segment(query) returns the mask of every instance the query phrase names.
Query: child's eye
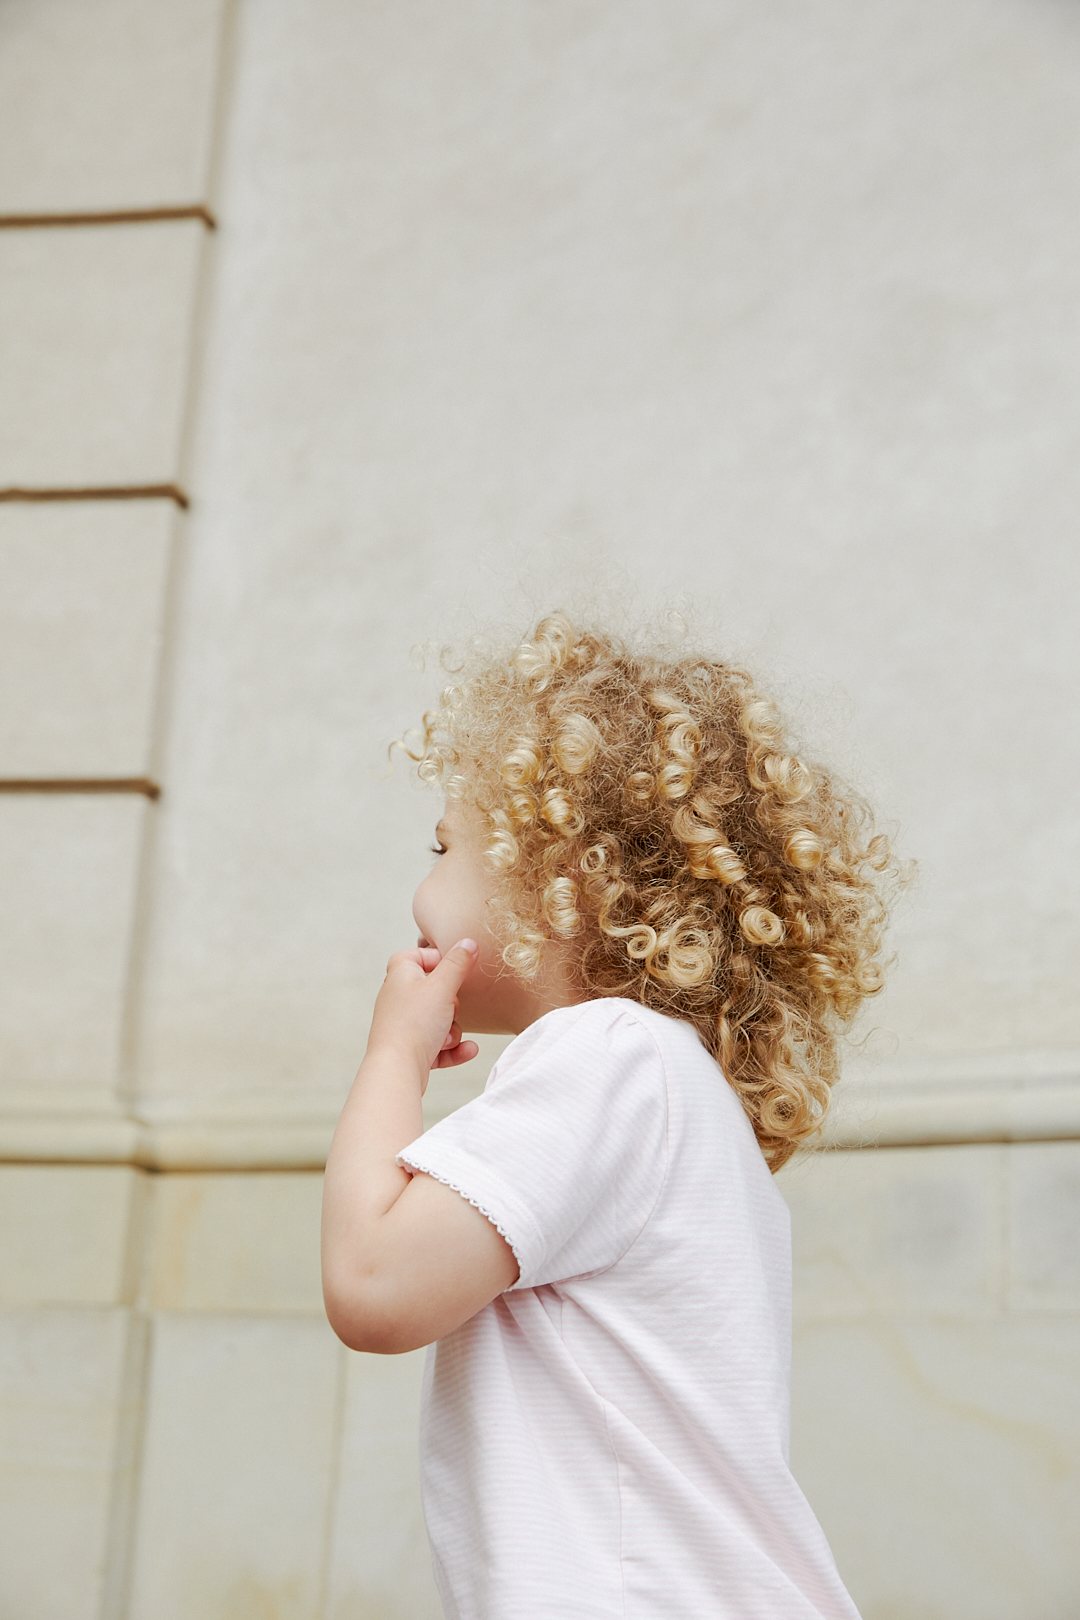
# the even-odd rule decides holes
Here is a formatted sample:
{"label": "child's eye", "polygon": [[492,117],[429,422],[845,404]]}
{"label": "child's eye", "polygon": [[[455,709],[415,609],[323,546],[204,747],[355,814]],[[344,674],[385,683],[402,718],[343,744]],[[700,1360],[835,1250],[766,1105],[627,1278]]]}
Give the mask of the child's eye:
{"label": "child's eye", "polygon": [[446,849],[440,846],[431,845],[429,847],[432,853],[436,855],[440,855],[447,852]]}

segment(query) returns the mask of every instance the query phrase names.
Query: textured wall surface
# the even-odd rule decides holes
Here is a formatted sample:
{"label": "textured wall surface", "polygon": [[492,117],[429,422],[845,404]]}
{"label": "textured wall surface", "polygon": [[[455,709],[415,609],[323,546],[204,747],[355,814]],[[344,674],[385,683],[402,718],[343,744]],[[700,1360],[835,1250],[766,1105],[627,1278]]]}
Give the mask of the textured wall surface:
{"label": "textured wall surface", "polygon": [[[422,1352],[387,1358],[348,1353],[323,1318],[319,1264],[320,1167],[364,1042],[386,956],[416,938],[410,910],[439,803],[385,753],[445,679],[410,651],[567,604],[691,604],[715,651],[758,670],[815,749],[864,787],[923,874],[894,919],[894,977],[858,1022],[824,1151],[801,1155],[780,1173],[796,1241],[792,1463],[865,1620],[1074,1620],[1079,1606],[1080,1272],[1080,830],[1075,711],[1080,322],[1076,293],[1080,13],[1058,0],[759,8],[740,3],[431,5],[235,0],[8,0],[0,15],[0,1222],[0,1620],[436,1620],[415,1463]],[[428,1087],[428,1122],[478,1090],[502,1040],[481,1036],[478,1061]]]}

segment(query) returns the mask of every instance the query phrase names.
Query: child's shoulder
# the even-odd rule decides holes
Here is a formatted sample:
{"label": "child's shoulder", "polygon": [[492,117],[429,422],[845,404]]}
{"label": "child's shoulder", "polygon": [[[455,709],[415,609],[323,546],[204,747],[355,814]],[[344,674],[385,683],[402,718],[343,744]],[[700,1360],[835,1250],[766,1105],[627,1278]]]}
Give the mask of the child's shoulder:
{"label": "child's shoulder", "polygon": [[630,997],[615,995],[607,995],[558,1006],[541,1015],[510,1042],[502,1056],[523,1056],[537,1047],[572,1042],[575,1036],[584,1041],[597,1038],[602,1032],[618,1024],[624,1033],[636,1033],[641,1041],[655,1047],[663,1047],[668,1039],[685,1040],[687,1033],[697,1040],[696,1032],[686,1022]]}
{"label": "child's shoulder", "polygon": [[572,1042],[576,1033],[579,1039],[587,1039],[640,1010],[639,1004],[629,998],[618,996],[603,996],[557,1006],[540,1015],[509,1041],[497,1062],[504,1070],[511,1061],[517,1062],[539,1049]]}
{"label": "child's shoulder", "polygon": [[514,1087],[514,1081],[532,1083],[532,1075],[543,1076],[545,1085],[566,1086],[583,1095],[598,1088],[579,1085],[582,1072],[599,1081],[605,1074],[625,1084],[630,1076],[637,1076],[650,1095],[655,1088],[655,1077],[665,1073],[664,1042],[653,1020],[665,1021],[664,1016],[627,997],[610,995],[562,1005],[548,1010],[511,1039],[493,1065],[485,1089]]}
{"label": "child's shoulder", "polygon": [[543,1014],[521,1033],[525,1035],[533,1031],[560,1035],[576,1027],[586,1028],[603,1027],[629,1015],[651,1011],[629,997],[608,995],[560,1005]]}

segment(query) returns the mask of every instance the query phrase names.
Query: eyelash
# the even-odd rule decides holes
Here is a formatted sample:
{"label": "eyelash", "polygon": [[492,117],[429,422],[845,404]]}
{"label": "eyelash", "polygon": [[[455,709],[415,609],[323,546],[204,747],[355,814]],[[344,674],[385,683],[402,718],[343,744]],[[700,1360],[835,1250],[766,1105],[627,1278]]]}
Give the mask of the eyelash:
{"label": "eyelash", "polygon": [[434,844],[428,847],[434,855],[440,855],[447,852],[445,848],[441,847],[436,847]]}

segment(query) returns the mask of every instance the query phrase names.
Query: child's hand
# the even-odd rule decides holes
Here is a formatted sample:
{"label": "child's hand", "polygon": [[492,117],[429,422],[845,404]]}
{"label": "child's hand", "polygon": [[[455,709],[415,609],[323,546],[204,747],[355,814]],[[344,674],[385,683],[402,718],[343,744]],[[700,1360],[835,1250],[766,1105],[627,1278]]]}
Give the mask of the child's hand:
{"label": "child's hand", "polygon": [[375,1045],[406,1046],[417,1052],[425,1068],[425,1077],[432,1068],[456,1066],[474,1058],[480,1049],[474,1040],[461,1041],[461,1029],[456,1017],[456,1001],[459,988],[478,957],[475,942],[462,940],[443,957],[435,946],[394,953],[388,960],[385,980],[377,996],[367,1046],[369,1052]]}

